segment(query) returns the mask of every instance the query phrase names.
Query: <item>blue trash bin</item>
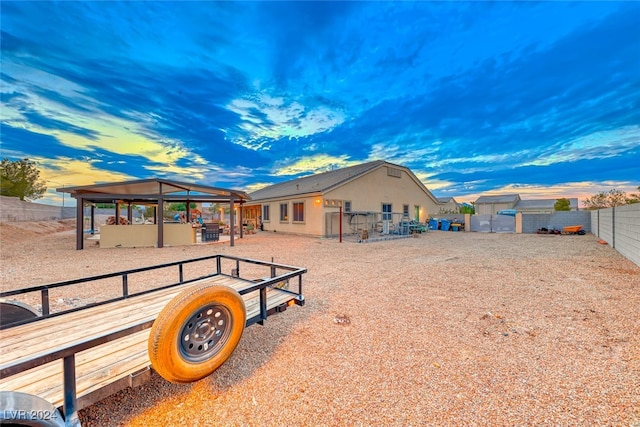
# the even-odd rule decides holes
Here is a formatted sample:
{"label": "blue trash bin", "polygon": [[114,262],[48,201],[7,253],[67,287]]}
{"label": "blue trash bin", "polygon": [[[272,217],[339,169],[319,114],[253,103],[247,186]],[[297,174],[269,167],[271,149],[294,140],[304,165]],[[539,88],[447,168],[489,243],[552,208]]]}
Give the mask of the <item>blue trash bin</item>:
{"label": "blue trash bin", "polygon": [[449,231],[450,225],[450,221],[446,219],[441,219],[441,230],[444,231]]}
{"label": "blue trash bin", "polygon": [[431,230],[437,230],[438,228],[438,220],[434,219],[429,219],[428,224],[428,228]]}

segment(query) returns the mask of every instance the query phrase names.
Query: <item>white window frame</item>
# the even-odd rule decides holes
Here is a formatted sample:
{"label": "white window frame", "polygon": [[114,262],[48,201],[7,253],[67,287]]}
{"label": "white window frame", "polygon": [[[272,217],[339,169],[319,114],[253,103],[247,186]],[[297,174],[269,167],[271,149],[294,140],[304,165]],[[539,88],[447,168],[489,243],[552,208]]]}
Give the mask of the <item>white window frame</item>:
{"label": "white window frame", "polygon": [[[392,214],[393,210],[392,205],[391,203],[382,203],[382,221],[387,220],[391,221],[392,219]],[[388,207],[388,211],[384,209],[386,208],[384,207]]]}

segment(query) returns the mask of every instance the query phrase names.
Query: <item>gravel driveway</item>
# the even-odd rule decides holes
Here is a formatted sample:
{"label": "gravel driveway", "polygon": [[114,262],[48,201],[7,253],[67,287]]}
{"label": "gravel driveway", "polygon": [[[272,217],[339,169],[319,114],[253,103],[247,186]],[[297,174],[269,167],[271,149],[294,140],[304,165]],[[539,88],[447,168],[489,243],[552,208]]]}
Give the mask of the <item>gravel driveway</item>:
{"label": "gravel driveway", "polygon": [[189,385],[169,384],[156,375],[140,388],[124,390],[81,411],[83,426],[276,426],[555,425],[640,426],[640,268],[591,235],[571,236],[431,232],[415,238],[364,244],[263,232],[236,241],[236,246],[213,244],[156,249],[101,249],[93,243],[76,252],[74,231],[10,238],[11,228],[2,228],[2,290],[220,253],[269,260],[308,268],[303,280],[306,307],[294,307],[246,330],[238,348],[226,364],[209,377]]}

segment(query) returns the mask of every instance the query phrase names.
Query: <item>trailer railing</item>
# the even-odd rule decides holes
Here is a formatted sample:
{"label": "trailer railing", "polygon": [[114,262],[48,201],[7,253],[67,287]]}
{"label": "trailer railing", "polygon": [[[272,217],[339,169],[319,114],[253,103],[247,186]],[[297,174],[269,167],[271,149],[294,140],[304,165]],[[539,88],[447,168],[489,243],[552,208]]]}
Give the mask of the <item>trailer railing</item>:
{"label": "trailer railing", "polygon": [[[58,282],[8,291],[0,292],[0,298],[5,298],[39,292],[42,310],[42,314],[36,317],[6,324],[0,324],[0,330],[81,310],[91,307],[98,306],[164,289],[178,286],[219,275],[234,277],[251,282],[256,283],[253,287],[240,291],[241,295],[263,288],[272,287],[283,281],[298,277],[297,293],[284,289],[279,289],[297,296],[302,296],[302,275],[307,269],[277,263],[218,254],[209,256],[161,264],[111,273]],[[117,277],[121,277],[121,296],[109,299],[51,313],[50,290]],[[129,292],[129,283],[132,276],[137,274],[177,266],[177,281],[167,285],[159,286],[132,293]],[[261,266],[268,267],[268,278],[257,284],[255,278],[241,277],[240,272],[240,266],[244,263]],[[185,279],[184,266],[196,263],[205,264],[212,264],[211,273]],[[223,273],[223,260],[234,261],[235,268],[228,274]],[[278,269],[287,271],[287,273],[278,275]]]}
{"label": "trailer railing", "polygon": [[[290,301],[298,305],[304,305],[305,301],[302,292],[302,274],[306,273],[306,269],[277,263],[224,255],[215,255],[204,257],[88,277],[4,292],[0,293],[0,297],[4,298],[34,292],[40,292],[43,311],[41,316],[5,325],[0,325],[0,329],[6,329],[77,311],[134,297],[216,276],[233,277],[247,282],[247,286],[238,291],[241,296],[258,290],[260,309],[259,314],[246,320],[246,326],[256,323],[262,324],[271,312],[281,311],[280,307],[272,308],[270,313],[267,309],[267,287],[277,288],[281,292],[289,293],[292,297]],[[144,320],[135,324],[131,324],[95,335],[45,354],[35,354],[20,360],[10,360],[0,366],[0,378],[5,378],[59,359],[63,361],[64,404],[65,426],[79,426],[76,390],[76,354],[84,350],[113,341],[152,327],[154,320]],[[122,296],[50,314],[49,290],[106,279],[119,277],[122,285]],[[134,293],[129,293],[128,284],[132,275],[170,267],[177,267],[177,282]],[[185,280],[184,266],[195,263],[214,264],[216,268],[210,273]],[[265,267],[268,271],[258,278],[241,277],[241,266],[246,265]],[[281,285],[297,278],[297,290],[287,289]],[[230,264],[234,267],[229,274],[223,273],[223,267]],[[284,273],[278,274],[282,269]]]}

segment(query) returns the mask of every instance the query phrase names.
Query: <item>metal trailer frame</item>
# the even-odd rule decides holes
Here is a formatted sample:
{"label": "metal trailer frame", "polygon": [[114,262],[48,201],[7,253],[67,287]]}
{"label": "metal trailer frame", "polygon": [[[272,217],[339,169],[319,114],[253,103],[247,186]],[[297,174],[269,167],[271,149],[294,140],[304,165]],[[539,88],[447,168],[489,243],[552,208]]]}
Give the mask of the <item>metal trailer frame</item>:
{"label": "metal trailer frame", "polygon": [[[246,319],[245,327],[257,323],[263,325],[268,316],[285,310],[290,303],[301,306],[306,303],[302,292],[302,274],[307,272],[306,268],[227,255],[213,255],[203,257],[77,279],[4,292],[0,293],[0,299],[32,292],[40,292],[42,307],[42,315],[37,317],[0,326],[0,330],[9,329],[22,325],[126,299],[186,284],[207,278],[219,276],[233,277],[247,282],[247,287],[239,291],[241,296],[259,290],[260,310],[258,315]],[[152,327],[154,320],[140,323],[129,327],[111,331],[100,336],[54,352],[32,356],[25,360],[19,361],[13,360],[0,365],[0,378],[5,378],[59,359],[63,359],[64,402],[62,409],[65,417],[64,426],[79,426],[76,390],[76,372],[75,355],[84,350],[124,337]],[[120,276],[122,287],[122,296],[83,306],[54,313],[50,313],[49,290],[69,286],[105,279]],[[130,294],[128,284],[130,275],[175,266],[178,270],[178,281],[172,284]],[[215,267],[212,273],[185,281],[184,275],[184,266],[193,263],[213,263]],[[286,302],[267,311],[267,291],[269,287],[288,293],[292,297]],[[257,279],[242,278],[240,265],[251,264],[269,268],[268,276]],[[234,267],[229,275],[222,273],[222,260],[232,260]],[[41,404],[45,399],[23,393],[0,391],[0,396],[6,397],[8,393],[35,397],[34,404]],[[297,278],[297,292],[283,288],[283,284]],[[0,407],[0,421],[9,414],[25,411],[10,411]],[[60,425],[52,422],[41,421],[41,423],[27,425]],[[277,275],[278,270],[286,270],[284,274]],[[23,396],[15,396],[17,401]],[[38,410],[33,412],[46,412]]]}

